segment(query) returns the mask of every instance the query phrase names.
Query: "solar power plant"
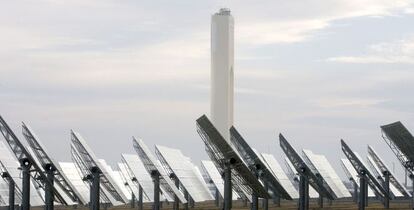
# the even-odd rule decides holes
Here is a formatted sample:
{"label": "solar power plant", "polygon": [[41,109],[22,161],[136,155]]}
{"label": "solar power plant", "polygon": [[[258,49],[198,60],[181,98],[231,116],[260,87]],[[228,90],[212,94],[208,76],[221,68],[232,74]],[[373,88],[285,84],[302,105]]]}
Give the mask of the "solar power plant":
{"label": "solar power plant", "polygon": [[344,141],[345,140],[341,140],[341,143],[342,149],[344,153],[347,158],[351,163],[354,168],[358,173],[358,174],[363,173],[366,175],[368,184],[374,192],[376,196],[380,198],[381,201],[385,202],[387,196],[389,199],[389,196],[385,190],[382,186],[372,174],[369,169],[365,166],[361,158],[356,155]]}
{"label": "solar power plant", "polygon": [[[341,165],[343,169],[349,180],[350,180],[359,187],[360,187],[359,178],[359,176],[357,172],[350,161],[347,159],[341,159]],[[372,186],[368,186],[368,197],[374,197],[376,196],[371,187]]]}
{"label": "solar power plant", "polygon": [[[23,135],[26,139],[35,155],[39,161],[43,168],[50,168],[53,172],[55,181],[54,182],[57,187],[61,188],[63,192],[70,198],[72,202],[76,202],[82,205],[87,203],[81,197],[79,192],[77,190],[68,180],[68,179],[62,171],[58,164],[49,156],[45,148],[31,128],[24,123],[22,124],[23,131]],[[66,198],[66,203],[70,202]]]}
{"label": "solar power plant", "polygon": [[351,197],[350,193],[339,177],[334,170],[329,162],[326,158],[325,156],[321,155],[314,154],[312,151],[308,150],[303,150],[303,152],[304,158],[314,171],[314,173],[319,173],[322,177],[327,183],[331,189],[335,194],[337,198]]}
{"label": "solar power plant", "polygon": [[[44,189],[50,189],[50,198],[46,204],[47,207],[53,209],[53,202],[54,200],[65,205],[67,204],[55,187],[54,188],[51,182],[43,172],[43,171],[30,154],[22,143],[17,137],[8,125],[4,119],[0,115],[0,131],[8,144],[11,150],[19,161],[23,170],[23,178],[22,183],[28,181],[30,180],[29,176],[32,177],[32,183],[36,183],[36,185],[40,186]],[[26,186],[27,188],[22,184],[22,210],[28,210],[30,207],[30,189],[30,184]]]}
{"label": "solar power plant", "polygon": [[397,188],[391,190],[396,193],[393,194],[397,194],[396,190],[403,196],[407,198],[411,196],[407,189],[400,183],[394,175],[389,168],[385,163],[375,151],[371,146],[368,146],[368,153],[369,155],[372,159],[375,164],[382,173],[387,172],[388,172],[389,176],[389,180],[391,184],[390,186],[393,188]]}
{"label": "solar power plant", "polygon": [[231,141],[236,148],[243,159],[250,169],[252,171],[256,174],[263,183],[268,184],[272,192],[279,197],[284,199],[291,200],[292,198],[286,190],[276,178],[267,165],[261,158],[247,143],[233,125],[230,129]]}
{"label": "solar power plant", "polygon": [[189,158],[183,155],[180,150],[170,148],[162,146],[156,145],[155,153],[166,171],[176,176],[183,187],[189,194],[195,202],[199,202],[207,200],[213,200],[213,197],[195,172],[194,165],[190,162]]}
{"label": "solar power plant", "polygon": [[383,138],[397,157],[400,161],[403,166],[412,173],[414,169],[414,138],[408,130],[400,121],[386,125],[381,126],[382,134]]}
{"label": "solar power plant", "polygon": [[136,140],[138,139],[133,138],[133,144],[134,148],[138,154],[145,168],[149,174],[154,173],[158,173],[160,177],[160,185],[162,189],[167,200],[173,200],[175,194],[178,198],[181,203],[187,203],[187,201],[184,196],[174,184],[166,173],[161,165],[161,163],[156,159],[148,148],[141,139]]}
{"label": "solar power plant", "polygon": [[89,194],[89,185],[86,184],[82,179],[78,172],[74,163],[72,162],[59,162],[59,165],[63,173],[68,179],[71,184],[76,188],[80,195],[80,199],[82,199],[84,204],[90,203],[89,202],[90,197]]}
{"label": "solar power plant", "polygon": [[269,198],[269,195],[263,186],[252,172],[239,156],[233,148],[222,136],[219,132],[205,115],[204,115],[197,119],[197,131],[204,142],[206,151],[212,161],[213,161],[220,173],[224,174],[224,170],[229,160],[231,165],[231,175],[232,183],[240,187],[246,194],[250,195],[254,194],[259,197],[264,198]]}
{"label": "solar power plant", "polygon": [[329,187],[327,183],[323,179],[321,180],[316,176],[305,162],[283,136],[281,133],[279,136],[280,141],[280,145],[282,149],[296,170],[299,174],[303,173],[307,178],[310,185],[320,194],[324,197],[328,199],[332,200],[337,198],[335,194]]}
{"label": "solar power plant", "polygon": [[[82,179],[89,187],[89,193],[91,193],[92,187],[92,175],[90,170],[88,166],[83,161],[79,153],[73,143],[71,143],[71,157],[78,172]],[[111,203],[114,205],[119,203],[121,202],[118,202],[110,195],[108,191],[101,187],[100,188],[100,193],[99,191],[100,197],[100,203]],[[87,197],[89,197],[89,203],[91,203],[91,194]]]}
{"label": "solar power plant", "polygon": [[135,178],[137,183],[135,183],[136,188],[139,189],[139,185],[142,187],[143,191],[143,198],[144,202],[151,202],[153,201],[154,193],[154,188],[152,179],[150,175],[147,171],[143,164],[138,155],[126,154],[121,154],[123,163],[127,166],[127,169],[128,173],[133,180]]}
{"label": "solar power plant", "polygon": [[[286,173],[287,174],[289,179],[294,186],[296,190],[299,190],[299,174],[297,173],[295,168],[287,157],[285,157],[284,160],[286,167],[287,170]],[[309,197],[312,198],[317,198],[319,197],[319,193],[311,186],[309,186]],[[299,198],[299,194],[298,192],[298,196]]]}
{"label": "solar power plant", "polygon": [[81,134],[71,131],[71,138],[72,144],[77,150],[81,160],[86,166],[90,170],[93,168],[98,168],[101,172],[100,181],[100,185],[103,192],[107,191],[108,193],[105,193],[109,199],[111,199],[108,194],[109,193],[116,201],[110,201],[114,205],[119,205],[123,203],[128,203],[128,198],[123,194],[121,190],[115,182],[101,162],[97,159],[95,155],[86,143],[86,141],[79,135]]}
{"label": "solar power plant", "polygon": [[264,153],[261,154],[265,162],[273,174],[277,179],[283,187],[287,191],[291,198],[295,199],[299,198],[299,196],[298,192],[291,181],[283,170],[282,168],[273,155]]}

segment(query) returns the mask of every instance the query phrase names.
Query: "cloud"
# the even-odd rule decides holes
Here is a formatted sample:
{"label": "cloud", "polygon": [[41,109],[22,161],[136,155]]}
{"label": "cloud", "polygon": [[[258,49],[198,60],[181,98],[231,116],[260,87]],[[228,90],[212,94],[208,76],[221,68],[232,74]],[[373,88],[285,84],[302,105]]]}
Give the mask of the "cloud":
{"label": "cloud", "polygon": [[[241,43],[254,44],[293,43],[306,41],[314,37],[317,32],[330,26],[336,21],[341,20],[359,17],[381,17],[405,14],[413,10],[414,6],[413,2],[409,0],[399,0],[395,1],[379,0],[349,0],[331,1],[319,0],[317,1],[290,1],[283,3],[275,2],[275,5],[269,6],[268,2],[261,4],[257,2],[249,8],[246,4],[242,9],[235,4],[236,12],[241,13],[240,20],[236,22],[236,30],[238,30],[239,37]],[[248,13],[254,13],[254,17]],[[258,14],[259,10],[263,14]]]}
{"label": "cloud", "polygon": [[242,43],[257,44],[284,43],[291,43],[303,41],[311,37],[311,32],[325,28],[329,25],[328,21],[318,20],[303,20],[299,21],[265,22],[260,22],[252,23],[241,25],[236,29],[236,34],[241,34],[238,38]]}
{"label": "cloud", "polygon": [[321,98],[315,101],[316,105],[322,108],[344,108],[349,107],[364,108],[368,108],[372,106],[378,105],[380,103],[386,101],[383,99],[377,99],[357,98],[334,98],[330,97],[332,98]]}
{"label": "cloud", "polygon": [[414,35],[408,36],[408,38],[391,42],[385,42],[369,46],[366,53],[364,55],[352,56],[346,56],[332,57],[327,59],[327,61],[335,62],[348,63],[352,63],[369,64],[373,63],[396,64],[414,64]]}

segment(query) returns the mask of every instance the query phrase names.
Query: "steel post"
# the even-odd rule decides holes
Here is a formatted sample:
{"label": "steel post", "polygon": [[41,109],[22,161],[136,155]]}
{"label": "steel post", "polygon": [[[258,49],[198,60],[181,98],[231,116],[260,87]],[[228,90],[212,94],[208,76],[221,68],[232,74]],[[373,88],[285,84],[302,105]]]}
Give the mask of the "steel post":
{"label": "steel post", "polygon": [[309,209],[309,204],[310,200],[309,193],[309,182],[306,176],[306,183],[305,187],[306,185],[305,192],[305,209]]}
{"label": "steel post", "polygon": [[187,190],[184,189],[184,194],[185,198],[187,201],[188,202],[184,204],[184,209],[187,210],[189,209],[189,205],[190,201],[189,194],[187,191]]}
{"label": "steel post", "polygon": [[[175,210],[179,210],[179,199],[177,195],[174,195],[174,202],[173,209]],[[178,190],[179,188],[179,182],[178,178],[174,175],[175,186],[176,186]]]}
{"label": "steel post", "polygon": [[190,203],[190,208],[194,208],[195,204],[195,203],[192,197],[190,196],[189,195]]}
{"label": "steel post", "polygon": [[136,200],[135,195],[132,191],[131,196],[131,207],[132,209],[135,208],[135,198]]}
{"label": "steel post", "polygon": [[281,200],[279,196],[275,196],[273,199],[273,204],[276,204],[277,207],[280,207],[280,202]]}
{"label": "steel post", "polygon": [[97,167],[93,167],[94,168],[91,168],[92,178],[91,195],[92,200],[91,201],[91,210],[99,210],[100,208],[100,176],[101,172],[99,168]]}
{"label": "steel post", "polygon": [[22,170],[22,203],[21,210],[30,210],[30,172],[31,164],[28,159],[21,159],[20,162]]}
{"label": "steel post", "polygon": [[323,202],[323,197],[319,192],[318,205],[319,203],[319,208],[323,208],[323,204],[324,200]]}
{"label": "steel post", "polygon": [[413,192],[412,199],[412,209],[414,210],[414,175],[412,174],[409,175],[412,181],[412,188]]}
{"label": "steel post", "polygon": [[231,167],[230,163],[226,163],[224,171],[224,210],[230,210],[232,207],[232,192],[231,173]]}
{"label": "steel post", "polygon": [[389,205],[390,199],[389,201],[390,189],[389,183],[390,179],[390,173],[388,171],[384,171],[383,173],[384,177],[384,188],[386,192],[386,195],[384,195],[384,208],[389,209]]}
{"label": "steel post", "polygon": [[[268,208],[269,200],[266,198],[265,197],[262,201],[263,207],[262,205],[263,209],[264,210],[268,210]],[[268,183],[266,182],[264,182],[264,188],[266,191],[267,193],[268,191]]]}
{"label": "steel post", "polygon": [[365,205],[366,197],[366,181],[365,172],[363,171],[362,170],[359,174],[360,181],[360,185],[359,200],[359,210],[365,210],[366,204]]}
{"label": "steel post", "polygon": [[[323,204],[324,206],[323,202],[324,202],[322,193],[320,191],[319,194],[318,203],[320,208],[323,208]],[[323,183],[323,178],[319,173],[317,175],[316,173],[318,180],[318,182]]]}
{"label": "steel post", "polygon": [[88,182],[92,183],[90,184],[89,203],[89,208],[92,209],[93,207],[92,208],[93,193],[92,194],[93,190],[92,177],[92,175],[88,174],[90,175],[88,175],[82,179],[84,181],[89,180]]}
{"label": "steel post", "polygon": [[356,203],[358,203],[358,186],[356,180],[351,179],[351,181],[353,184],[354,192],[353,196],[355,204]]}
{"label": "steel post", "polygon": [[154,183],[154,203],[153,210],[160,210],[160,176],[159,172],[154,170],[154,171],[151,172],[151,175],[153,179]]}
{"label": "steel post", "polygon": [[53,190],[54,186],[54,168],[49,164],[48,164],[44,166],[44,168],[46,173],[47,179],[45,182],[45,210],[54,210],[54,194]]}
{"label": "steel post", "polygon": [[367,179],[368,179],[365,175],[365,206],[367,207],[369,202],[367,201],[369,201],[368,198],[368,188],[369,188]]}
{"label": "steel post", "polygon": [[299,186],[299,210],[306,210],[306,202],[307,198],[306,193],[306,187],[308,183],[307,182],[306,176],[303,174],[300,175]]}
{"label": "steel post", "polygon": [[258,196],[254,193],[253,192],[252,197],[251,210],[258,210]]}
{"label": "steel post", "polygon": [[7,177],[9,184],[9,210],[14,210],[15,208],[15,184],[14,180],[9,176],[11,175],[8,175],[8,179]]}
{"label": "steel post", "polygon": [[138,208],[139,210],[143,210],[143,190],[141,185],[139,185],[139,193],[138,204]]}

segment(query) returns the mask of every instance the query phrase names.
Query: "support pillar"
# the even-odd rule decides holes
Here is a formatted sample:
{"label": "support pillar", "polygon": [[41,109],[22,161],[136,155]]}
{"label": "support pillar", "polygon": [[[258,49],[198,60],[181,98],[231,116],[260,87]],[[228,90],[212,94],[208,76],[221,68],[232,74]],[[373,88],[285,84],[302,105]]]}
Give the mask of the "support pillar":
{"label": "support pillar", "polygon": [[369,188],[367,179],[368,179],[365,175],[365,206],[368,207],[368,202],[369,204],[368,200],[369,202],[368,197],[369,199],[368,192],[368,188]]}
{"label": "support pillar", "polygon": [[[262,202],[263,202],[262,205],[263,203],[262,207],[263,205],[263,210],[268,210],[268,208],[269,200],[266,198],[264,198]],[[266,182],[264,182],[264,188],[266,191],[267,193],[268,191],[268,183]]]}
{"label": "support pillar", "polygon": [[366,204],[366,182],[365,171],[360,171],[359,175],[360,180],[360,184],[359,201],[359,210],[365,210]]}
{"label": "support pillar", "polygon": [[358,186],[356,181],[352,179],[351,180],[352,184],[353,183],[354,190],[353,199],[354,197],[354,202],[357,203],[358,203]]}
{"label": "support pillar", "polygon": [[139,191],[138,206],[138,210],[143,210],[143,190],[141,185],[139,185]]}
{"label": "support pillar", "polygon": [[131,199],[131,208],[134,209],[135,207],[135,198],[136,200],[135,195],[132,191],[131,196],[132,196]]}
{"label": "support pillar", "polygon": [[[174,199],[173,210],[179,210],[179,199],[177,195],[174,195]],[[177,188],[178,189],[179,189],[179,185],[180,183],[176,175],[175,174],[171,174],[170,176],[174,181],[175,185]]]}
{"label": "support pillar", "polygon": [[280,203],[281,200],[279,196],[275,196],[273,199],[273,204],[276,204],[277,207],[280,207],[281,204]]}
{"label": "support pillar", "polygon": [[[414,194],[414,175],[412,174],[410,174],[409,177],[410,177],[412,181],[412,185],[413,193]],[[414,195],[412,197],[412,209],[414,210]]]}
{"label": "support pillar", "polygon": [[184,189],[184,194],[185,198],[187,201],[188,202],[184,204],[184,209],[187,210],[189,209],[189,205],[190,201],[189,192],[188,194],[187,190]]}
{"label": "support pillar", "polygon": [[299,187],[299,210],[307,210],[307,205],[308,201],[307,196],[307,189],[309,184],[306,176],[302,173],[300,174]]}
{"label": "support pillar", "polygon": [[306,179],[307,181],[306,187],[305,190],[306,188],[305,199],[306,209],[309,209],[310,198],[309,195],[309,183],[308,179]]}
{"label": "support pillar", "polygon": [[[88,205],[89,209],[92,209],[92,202],[93,198],[92,197],[93,185],[91,184],[90,186],[89,201]],[[82,178],[82,181],[85,181],[93,183],[92,182],[92,175],[89,174]]]}
{"label": "support pillar", "polygon": [[320,193],[319,195],[318,201],[319,207],[319,208],[323,208],[323,204],[324,200],[323,202],[323,197]]}
{"label": "support pillar", "polygon": [[15,208],[15,184],[14,182],[10,177],[9,182],[9,210],[14,210]]}
{"label": "support pillar", "polygon": [[230,163],[226,163],[224,171],[224,210],[230,210],[232,207],[232,192],[231,173],[231,167]]}
{"label": "support pillar", "polygon": [[92,168],[91,169],[92,175],[91,179],[92,178],[91,195],[92,200],[91,201],[91,210],[99,210],[100,208],[100,176],[101,172],[99,168],[98,167],[94,167]]}
{"label": "support pillar", "polygon": [[54,210],[54,190],[53,192],[54,184],[54,174],[55,170],[53,166],[49,164],[46,164],[44,167],[46,174],[47,178],[45,186],[45,210]]}
{"label": "support pillar", "polygon": [[390,199],[389,201],[390,189],[389,183],[390,179],[390,173],[388,171],[384,171],[383,173],[384,177],[384,190],[386,191],[386,195],[384,195],[384,208],[389,209],[389,205]]}
{"label": "support pillar", "polygon": [[258,196],[254,193],[253,192],[252,197],[251,210],[258,210]]}
{"label": "support pillar", "polygon": [[14,210],[15,206],[15,183],[13,179],[11,177],[7,172],[3,172],[1,175],[3,179],[4,178],[7,179],[9,186],[9,199],[8,203],[9,205],[8,210]]}
{"label": "support pillar", "polygon": [[192,197],[191,196],[189,197],[190,201],[190,208],[194,208],[195,207],[195,203]]}
{"label": "support pillar", "polygon": [[[321,192],[319,192],[319,196],[318,200],[319,208],[323,208],[323,201],[324,203],[323,198],[323,194],[322,196]],[[323,182],[323,178],[319,173],[315,175],[317,176],[318,179],[318,182],[322,183]]]}
{"label": "support pillar", "polygon": [[154,183],[154,203],[153,210],[160,210],[160,175],[158,171],[154,170],[155,171],[151,171],[151,175],[153,179]]}
{"label": "support pillar", "polygon": [[30,172],[31,164],[28,159],[24,158],[26,159],[21,159],[20,162],[22,170],[22,203],[21,210],[30,210]]}

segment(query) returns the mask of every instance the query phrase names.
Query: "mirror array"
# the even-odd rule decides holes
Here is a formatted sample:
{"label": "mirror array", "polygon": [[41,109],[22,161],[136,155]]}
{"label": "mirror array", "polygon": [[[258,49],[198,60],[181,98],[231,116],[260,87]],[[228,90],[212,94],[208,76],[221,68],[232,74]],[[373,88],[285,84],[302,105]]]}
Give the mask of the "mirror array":
{"label": "mirror array", "polygon": [[[197,130],[210,160],[200,161],[201,171],[194,162],[179,149],[159,145],[155,145],[153,153],[143,140],[133,137],[131,147],[137,154],[121,154],[120,160],[114,168],[103,159],[99,159],[78,132],[71,131],[70,151],[72,162],[56,162],[30,126],[22,122],[22,134],[27,144],[23,143],[0,115],[0,128],[4,141],[0,142],[0,206],[8,206],[10,210],[15,210],[19,205],[21,210],[27,210],[31,207],[44,206],[46,210],[53,210],[55,206],[63,205],[70,206],[84,206],[93,210],[130,204],[133,209],[137,200],[139,210],[149,205],[155,210],[161,209],[163,204],[168,205],[173,204],[172,209],[188,209],[209,201],[214,201],[214,208],[232,209],[234,201],[240,201],[251,204],[249,208],[253,210],[259,209],[259,201],[262,200],[262,209],[269,210],[269,199],[273,199],[273,205],[280,206],[291,199],[296,201],[298,209],[309,209],[313,199],[321,209],[326,205],[332,205],[333,201],[347,201],[357,204],[359,209],[364,209],[372,202],[380,203],[388,209],[393,200],[412,200],[412,189],[401,183],[372,146],[368,146],[366,161],[341,139],[341,148],[345,157],[340,159],[340,163],[347,180],[343,181],[325,156],[306,149],[299,154],[283,135],[279,134],[279,144],[285,156],[282,166],[273,154],[261,153],[250,146],[247,140],[233,127],[229,128],[230,138],[228,142],[207,116],[203,115],[196,120]],[[414,138],[401,121],[381,126],[382,137],[405,169],[412,175],[414,169]]]}

